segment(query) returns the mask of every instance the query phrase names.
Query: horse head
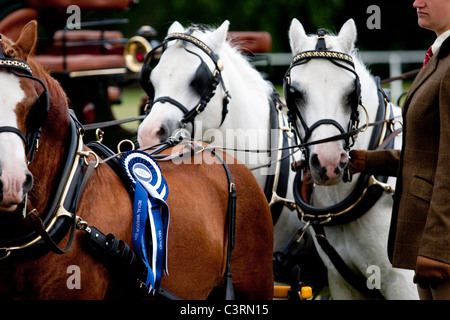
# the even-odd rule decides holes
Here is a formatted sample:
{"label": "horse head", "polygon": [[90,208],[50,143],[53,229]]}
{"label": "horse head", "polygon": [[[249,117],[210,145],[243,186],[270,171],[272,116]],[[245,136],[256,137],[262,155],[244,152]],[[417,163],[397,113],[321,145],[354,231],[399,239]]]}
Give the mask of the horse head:
{"label": "horse head", "polygon": [[[285,78],[285,94],[290,112],[295,116],[298,134],[303,142],[309,142],[344,134],[354,128],[358,119],[358,107],[360,103],[360,85],[351,56],[356,38],[356,29],[354,21],[351,19],[344,24],[337,35],[327,35],[324,29],[319,29],[318,35],[307,35],[302,25],[298,20],[294,19],[291,24],[289,32],[290,44],[294,58]],[[309,146],[306,153],[311,175],[315,183],[321,185],[335,185],[340,181],[349,162],[349,142],[347,138]]]}
{"label": "horse head", "polygon": [[[147,56],[146,63],[141,73],[141,82],[149,97],[150,112],[140,126],[138,134],[138,140],[141,146],[149,146],[157,144],[176,134],[177,130],[183,129],[185,134],[193,138],[197,129],[194,124],[201,126],[206,123],[214,128],[218,128],[223,121],[227,111],[227,97],[224,98],[224,92],[215,94],[224,84],[221,77],[222,63],[218,54],[226,40],[229,22],[225,21],[220,27],[212,31],[206,30],[200,26],[195,26],[185,29],[179,22],[174,22],[168,30],[168,34],[161,47],[156,48]],[[152,66],[151,60],[158,60],[156,66]],[[201,119],[208,119],[202,122]]]}
{"label": "horse head", "polygon": [[35,44],[37,35],[37,23],[34,21],[27,24],[23,29],[18,41],[14,43],[3,36],[1,43],[0,67],[0,107],[2,115],[0,119],[0,212],[14,212],[20,204],[24,202],[25,196],[31,189],[33,184],[33,177],[28,168],[27,149],[35,148],[28,145],[30,133],[30,123],[37,120],[33,117],[28,117],[32,109],[36,104],[42,92],[42,87],[30,78],[32,70],[26,62]]}

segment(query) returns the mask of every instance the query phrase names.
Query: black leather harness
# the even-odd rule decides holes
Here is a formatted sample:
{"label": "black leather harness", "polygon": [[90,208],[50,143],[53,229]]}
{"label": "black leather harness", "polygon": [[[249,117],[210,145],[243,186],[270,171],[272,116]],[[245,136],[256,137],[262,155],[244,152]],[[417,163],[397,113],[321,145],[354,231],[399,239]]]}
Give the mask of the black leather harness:
{"label": "black leather harness", "polygon": [[[280,161],[279,169],[272,170],[271,174],[267,175],[266,181],[264,187],[264,192],[267,200],[270,205],[273,224],[276,223],[285,205],[282,201],[271,204],[274,193],[281,198],[285,198],[288,190],[288,182],[290,171],[290,158],[289,141],[287,134],[280,126],[281,109],[283,105],[278,94],[274,88],[269,100],[270,116],[270,131],[271,133],[276,130],[276,132],[281,132],[282,136],[279,135],[275,137],[270,135],[271,150],[278,149],[281,142],[281,150],[275,151],[270,153],[270,167],[274,164],[277,166],[277,162]],[[289,127],[287,123],[285,127]]]}

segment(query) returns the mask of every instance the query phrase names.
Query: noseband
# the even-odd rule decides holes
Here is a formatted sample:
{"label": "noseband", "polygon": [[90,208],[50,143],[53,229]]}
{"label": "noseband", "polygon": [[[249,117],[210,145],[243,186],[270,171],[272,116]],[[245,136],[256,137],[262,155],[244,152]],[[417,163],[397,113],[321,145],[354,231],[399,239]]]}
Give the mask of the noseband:
{"label": "noseband", "polygon": [[[358,106],[362,104],[360,84],[359,77],[355,70],[353,59],[350,55],[344,53],[332,51],[328,51],[325,44],[325,29],[318,29],[318,41],[315,50],[301,52],[294,57],[284,77],[284,93],[291,120],[295,130],[302,143],[306,143],[310,138],[313,131],[322,125],[332,125],[338,129],[341,135],[358,129],[359,123],[359,117]],[[321,119],[309,127],[304,119],[296,105],[294,96],[295,90],[291,85],[291,71],[293,68],[311,61],[311,59],[325,59],[355,75],[355,82],[354,101],[347,131],[334,119]],[[345,139],[345,144],[344,149],[348,151],[354,142],[354,137],[352,136]],[[301,139],[297,126],[296,120],[297,116],[305,132],[305,136]],[[352,139],[352,143],[350,143],[349,139]]]}
{"label": "noseband", "polygon": [[[148,105],[151,109],[157,103],[169,103],[175,106],[183,112],[184,116],[179,121],[180,127],[184,129],[187,123],[194,123],[195,117],[199,114],[204,111],[211,98],[215,95],[215,91],[219,83],[221,83],[224,93],[222,111],[222,119],[220,125],[223,123],[228,112],[227,106],[231,97],[228,92],[223,81],[221,73],[223,69],[223,65],[218,55],[213,52],[206,44],[191,35],[196,30],[203,30],[202,26],[194,26],[189,29],[187,33],[174,33],[167,36],[161,45],[157,46],[147,54],[140,75],[140,84],[147,93],[149,97]],[[192,84],[197,93],[201,96],[199,102],[195,107],[190,110],[181,103],[174,99],[168,96],[161,97],[154,99],[155,92],[153,86],[150,81],[150,75],[153,69],[150,65],[151,60],[157,51],[162,48],[164,53],[167,43],[175,40],[179,40],[191,43],[208,55],[215,65],[215,71],[211,72],[200,55],[191,51],[184,47],[187,52],[196,56],[200,59],[201,63],[197,70]]]}
{"label": "noseband", "polygon": [[[32,162],[40,140],[41,128],[47,116],[49,109],[49,100],[47,88],[41,80],[33,76],[31,68],[27,62],[9,57],[5,56],[2,49],[0,52],[0,68],[7,68],[13,75],[23,78],[27,78],[38,82],[43,88],[43,92],[39,97],[37,101],[31,110],[28,116],[30,123],[30,127],[26,135],[17,128],[9,126],[0,126],[0,133],[5,132],[9,132],[14,133],[21,138],[25,145],[25,151],[28,161],[28,165]],[[1,35],[0,36],[0,49],[2,40]]]}

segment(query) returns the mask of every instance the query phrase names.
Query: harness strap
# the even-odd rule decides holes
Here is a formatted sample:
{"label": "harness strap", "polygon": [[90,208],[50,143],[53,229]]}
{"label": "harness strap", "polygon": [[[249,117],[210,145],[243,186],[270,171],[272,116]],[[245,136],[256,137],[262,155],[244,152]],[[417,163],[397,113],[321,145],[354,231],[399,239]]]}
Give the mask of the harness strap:
{"label": "harness strap", "polygon": [[233,300],[235,299],[232,281],[231,262],[232,251],[235,247],[235,236],[236,214],[236,208],[237,194],[235,185],[232,181],[232,176],[229,168],[226,162],[215,150],[215,148],[204,148],[204,146],[200,146],[200,151],[196,151],[196,144],[192,144],[192,149],[179,154],[171,155],[163,155],[163,158],[158,159],[158,161],[167,161],[171,160],[175,157],[179,158],[185,156],[191,156],[201,151],[208,151],[210,152],[219,159],[223,166],[226,174],[229,188],[228,189],[228,206],[227,210],[228,228],[227,260],[225,274],[226,279],[225,286],[225,300]]}
{"label": "harness strap", "polygon": [[229,194],[227,214],[228,220],[228,234],[227,257],[227,261],[225,274],[226,278],[225,289],[225,300],[234,300],[235,298],[233,286],[232,282],[231,263],[231,259],[232,251],[235,246],[235,235],[236,213],[236,203],[237,195],[235,185],[232,181],[231,173],[228,166],[224,160],[220,155],[216,153],[214,149],[207,149],[220,160],[225,170],[229,186]]}
{"label": "harness strap", "polygon": [[[168,102],[179,108],[186,116],[189,112],[189,110],[180,103],[177,101],[167,96],[166,96],[155,99],[152,104],[156,104],[157,102],[164,103]],[[185,122],[189,122],[191,121],[187,121]]]}
{"label": "harness strap", "polygon": [[[274,88],[269,101],[270,111],[270,124],[271,133],[273,129],[277,130],[276,142],[273,141],[272,136],[270,141],[271,145],[271,149],[274,149],[272,156],[272,150],[271,152],[269,168],[275,162],[275,172],[267,176],[264,188],[265,195],[271,210],[273,224],[276,223],[283,209],[286,204],[279,200],[286,197],[288,185],[289,173],[289,167],[290,163],[289,158],[289,150],[285,148],[289,147],[288,137],[283,127],[285,124],[281,114],[281,109],[282,103],[278,94]],[[272,143],[276,144],[275,147]]]}
{"label": "harness strap", "polygon": [[59,247],[51,237],[47,231],[46,232],[45,226],[42,220],[35,209],[28,214],[29,219],[32,223],[33,227],[37,234],[41,236],[44,241],[53,252],[57,254],[63,254],[68,253],[71,249],[75,238],[76,224],[77,220],[75,214],[72,220],[71,230],[68,243],[66,245],[65,249],[60,249]]}
{"label": "harness strap", "polygon": [[95,168],[95,162],[91,161],[89,164],[80,186],[75,205],[75,210],[72,219],[71,229],[69,239],[66,245],[65,249],[61,249],[55,241],[54,241],[46,230],[44,223],[40,217],[35,209],[31,211],[28,215],[29,218],[32,223],[35,230],[37,232],[50,248],[51,250],[57,254],[63,254],[68,253],[71,249],[74,243],[77,224],[76,210],[81,197],[89,179],[91,176]]}
{"label": "harness strap", "polygon": [[4,127],[0,127],[0,132],[11,132],[17,134],[23,141],[26,146],[27,144],[27,140],[25,136],[21,131],[14,127],[10,126],[2,126]]}
{"label": "harness strap", "polygon": [[141,115],[139,116],[134,117],[118,120],[113,120],[88,124],[83,124],[83,129],[86,131],[93,130],[99,128],[103,128],[110,127],[122,124],[139,120],[143,120],[145,117],[145,115]]}
{"label": "harness strap", "polygon": [[338,253],[330,243],[326,237],[324,229],[322,225],[316,224],[312,226],[316,233],[316,238],[323,251],[325,252],[332,262],[342,277],[351,285],[356,289],[367,296],[370,297],[384,300],[385,299],[379,290],[372,290],[367,287],[367,279],[356,276],[354,272],[348,267]]}
{"label": "harness strap", "polygon": [[[110,267],[113,268],[122,273],[128,278],[135,282],[137,288],[142,289],[146,294],[145,285],[145,281],[147,273],[146,267],[127,243],[122,240],[120,240],[113,234],[105,235],[94,226],[90,226],[87,230],[87,235],[85,238],[85,243],[90,253],[94,255]],[[180,300],[182,299],[160,286],[156,293],[172,300]]]}
{"label": "harness strap", "polygon": [[325,51],[327,50],[324,38],[326,34],[326,30],[322,28],[321,28],[317,30],[318,40],[315,48],[315,50],[320,51]]}

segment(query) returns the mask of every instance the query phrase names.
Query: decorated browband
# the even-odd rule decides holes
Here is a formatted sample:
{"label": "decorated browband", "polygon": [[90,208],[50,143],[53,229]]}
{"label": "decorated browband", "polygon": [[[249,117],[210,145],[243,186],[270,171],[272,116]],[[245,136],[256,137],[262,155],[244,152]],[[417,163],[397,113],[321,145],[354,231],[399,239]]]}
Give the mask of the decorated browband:
{"label": "decorated browband", "polygon": [[[22,60],[16,59],[10,57],[6,57],[3,52],[3,47],[0,51],[0,67],[16,69],[20,70],[30,75],[31,76],[32,75],[32,71],[30,66],[29,65],[29,64]],[[0,45],[1,47],[2,40],[2,36],[0,33]]]}

